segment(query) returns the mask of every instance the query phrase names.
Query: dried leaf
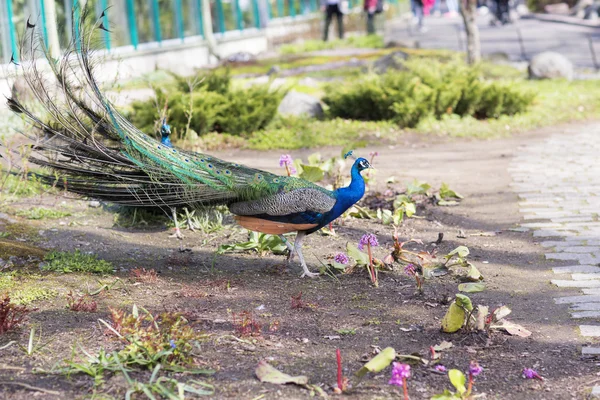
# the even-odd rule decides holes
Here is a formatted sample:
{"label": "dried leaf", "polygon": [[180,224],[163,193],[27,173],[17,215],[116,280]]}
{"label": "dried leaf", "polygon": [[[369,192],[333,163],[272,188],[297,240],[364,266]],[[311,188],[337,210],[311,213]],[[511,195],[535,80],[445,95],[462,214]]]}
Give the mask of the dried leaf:
{"label": "dried leaf", "polygon": [[436,351],[443,351],[449,349],[453,347],[453,342],[443,341],[439,344],[432,347]]}
{"label": "dried leaf", "polygon": [[476,328],[478,330],[484,330],[485,328],[485,324],[486,318],[489,312],[489,307],[479,305],[477,309]]}
{"label": "dried leaf", "polygon": [[530,336],[532,333],[520,325],[514,323],[507,320],[503,320],[501,324],[492,326],[492,328],[497,329],[502,329],[511,335],[525,338]]}
{"label": "dried leaf", "polygon": [[362,378],[368,372],[376,373],[381,371],[391,364],[396,357],[396,353],[395,349],[391,347],[388,347],[384,349],[361,368],[355,374],[357,377]]}
{"label": "dried leaf", "polygon": [[496,308],[493,312],[493,318],[494,322],[500,321],[511,313],[511,309],[509,307],[505,306],[500,306],[502,307]]}
{"label": "dried leaf", "polygon": [[259,363],[255,371],[257,377],[261,382],[265,382],[277,384],[282,384],[293,383],[299,385],[304,385],[308,384],[308,377],[304,376],[291,376],[287,374],[281,372],[276,369],[270,365],[264,360],[259,362]]}

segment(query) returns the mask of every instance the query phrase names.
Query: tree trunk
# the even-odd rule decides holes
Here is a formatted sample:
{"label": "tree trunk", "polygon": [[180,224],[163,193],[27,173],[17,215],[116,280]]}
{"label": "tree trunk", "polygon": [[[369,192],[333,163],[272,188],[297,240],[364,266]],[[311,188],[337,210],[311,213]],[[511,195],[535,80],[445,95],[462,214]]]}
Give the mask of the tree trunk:
{"label": "tree trunk", "polygon": [[48,50],[51,57],[55,59],[59,59],[61,54],[60,49],[58,33],[57,28],[57,20],[55,4],[54,0],[42,0],[44,3],[44,7],[46,24],[46,28],[48,43]]}
{"label": "tree trunk", "polygon": [[467,38],[467,60],[469,64],[475,64],[481,60],[481,50],[479,32],[476,22],[476,10],[477,0],[461,0],[461,13],[465,26]]}
{"label": "tree trunk", "polygon": [[219,61],[221,60],[221,56],[219,51],[217,45],[213,32],[212,18],[211,13],[210,0],[202,0],[202,15],[204,34],[204,38],[206,41],[209,52],[212,55]]}

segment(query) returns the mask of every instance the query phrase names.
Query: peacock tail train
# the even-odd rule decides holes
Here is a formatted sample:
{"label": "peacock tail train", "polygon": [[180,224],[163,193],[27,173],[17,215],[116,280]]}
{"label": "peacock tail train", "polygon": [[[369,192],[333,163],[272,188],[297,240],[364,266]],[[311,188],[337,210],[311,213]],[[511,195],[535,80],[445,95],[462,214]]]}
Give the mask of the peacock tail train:
{"label": "peacock tail train", "polygon": [[[79,23],[73,26],[71,44],[60,59],[53,59],[33,24],[28,21],[26,31],[20,43],[20,63],[16,64],[34,101],[27,100],[15,93],[8,99],[9,109],[23,116],[30,127],[22,133],[32,141],[25,159],[36,165],[50,168],[54,173],[35,173],[42,182],[79,194],[123,205],[166,208],[177,207],[196,208],[209,205],[239,203],[304,189],[317,190],[320,198],[335,198],[334,194],[319,186],[298,178],[281,176],[202,154],[166,146],[138,129],[122,115],[105,95],[94,77],[96,59],[92,56],[105,28],[102,22],[104,14],[94,21],[89,8],[83,7],[80,11]],[[17,150],[6,150],[14,156],[19,155]]]}

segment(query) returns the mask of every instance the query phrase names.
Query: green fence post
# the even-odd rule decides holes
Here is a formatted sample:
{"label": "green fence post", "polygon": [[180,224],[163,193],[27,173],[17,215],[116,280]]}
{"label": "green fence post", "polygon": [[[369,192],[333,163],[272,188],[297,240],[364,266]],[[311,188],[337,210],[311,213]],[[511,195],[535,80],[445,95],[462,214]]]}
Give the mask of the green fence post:
{"label": "green fence post", "polygon": [[284,16],[284,7],[283,0],[276,0],[277,4],[277,17],[280,18]]}
{"label": "green fence post", "polygon": [[198,11],[199,25],[199,34],[203,37],[205,37],[204,30],[203,22],[202,7],[202,0],[196,0],[197,7]]}
{"label": "green fence post", "polygon": [[79,0],[73,0],[73,29],[75,33],[75,44],[77,52],[81,52],[81,41],[79,33],[80,17],[80,11]]}
{"label": "green fence post", "polygon": [[222,2],[221,0],[216,0],[216,4],[218,21],[219,32],[224,34],[225,30],[225,25],[224,12]]}
{"label": "green fence post", "polygon": [[178,35],[183,43],[184,39],[184,28],[182,4],[182,0],[176,0],[175,2],[175,6],[176,10],[175,11],[176,25],[178,33]]}
{"label": "green fence post", "polygon": [[252,0],[253,12],[254,20],[254,24],[257,29],[260,29],[261,24],[259,10],[258,4],[258,0]]}
{"label": "green fence post", "polygon": [[152,0],[152,9],[153,21],[155,37],[155,40],[160,43],[162,42],[162,35],[160,23],[160,12],[158,0]]}
{"label": "green fence post", "polygon": [[288,0],[289,4],[290,15],[291,17],[295,17],[296,16],[296,12],[295,1],[293,0]]}
{"label": "green fence post", "polygon": [[272,9],[272,5],[271,0],[264,0],[266,1],[267,9],[267,16],[268,20],[271,20],[273,17]]}
{"label": "green fence post", "polygon": [[15,27],[13,19],[13,11],[12,0],[7,0],[7,15],[9,31],[11,45],[11,49],[13,54],[14,61],[17,62],[19,58],[17,45]]}
{"label": "green fence post", "polygon": [[[104,36],[106,49],[110,51],[111,49],[111,42],[110,33],[108,32],[109,28],[109,22],[108,17],[106,13],[108,7],[107,0],[101,0],[101,4],[103,12],[105,12],[105,15],[103,19],[103,24],[106,29],[104,32]],[[44,0],[42,0],[43,3]]]}
{"label": "green fence post", "polygon": [[126,0],[126,9],[130,34],[131,42],[135,50],[137,50],[139,40],[138,35],[137,26],[135,18],[135,6],[133,0]]}
{"label": "green fence post", "polygon": [[310,7],[312,12],[316,12],[318,10],[317,1],[315,0],[310,0]]}
{"label": "green fence post", "polygon": [[234,2],[235,12],[236,26],[238,30],[243,30],[244,26],[243,25],[243,18],[240,5],[239,0],[235,0]]}
{"label": "green fence post", "polygon": [[49,47],[48,36],[47,28],[46,13],[45,9],[44,0],[40,0],[40,11],[42,19],[42,31],[44,42],[46,49]]}

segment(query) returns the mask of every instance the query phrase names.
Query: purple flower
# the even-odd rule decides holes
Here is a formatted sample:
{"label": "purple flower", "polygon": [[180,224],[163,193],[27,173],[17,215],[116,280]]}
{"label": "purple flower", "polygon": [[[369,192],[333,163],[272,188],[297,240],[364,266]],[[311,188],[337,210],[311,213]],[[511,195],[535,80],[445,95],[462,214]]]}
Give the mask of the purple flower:
{"label": "purple flower", "polygon": [[343,253],[337,253],[334,258],[334,261],[338,263],[346,265],[349,261],[349,259],[347,255]]}
{"label": "purple flower", "polygon": [[368,244],[372,247],[380,246],[379,245],[379,244],[376,236],[370,233],[366,233],[368,234],[363,235],[359,242],[358,247],[358,249],[363,250],[364,246]]}
{"label": "purple flower", "polygon": [[410,378],[410,366],[406,364],[403,364],[396,362],[393,363],[392,374],[391,378],[387,384],[398,386],[403,386],[403,380]]}
{"label": "purple flower", "polygon": [[371,152],[368,154],[372,157],[378,156],[380,154],[377,152]]}
{"label": "purple flower", "polygon": [[177,348],[176,347],[175,341],[172,339],[170,339],[169,344],[170,342],[170,347],[173,349]]}
{"label": "purple flower", "polygon": [[412,276],[416,275],[416,269],[414,265],[413,264],[409,264],[405,266],[404,271],[407,275],[411,275]]}
{"label": "purple flower", "polygon": [[543,380],[543,379],[538,373],[538,372],[532,369],[528,368],[524,368],[523,371],[523,377],[527,379],[536,379]]}
{"label": "purple flower", "polygon": [[471,361],[469,367],[469,374],[472,376],[478,376],[483,370],[483,368],[476,362],[478,361]]}
{"label": "purple flower", "polygon": [[446,372],[447,369],[446,368],[444,365],[443,365],[440,364],[436,365],[434,369],[439,372]]}
{"label": "purple flower", "polygon": [[280,158],[279,163],[280,167],[286,167],[291,175],[297,173],[296,169],[293,165],[293,161],[292,157],[288,154],[285,154],[280,156]]}

